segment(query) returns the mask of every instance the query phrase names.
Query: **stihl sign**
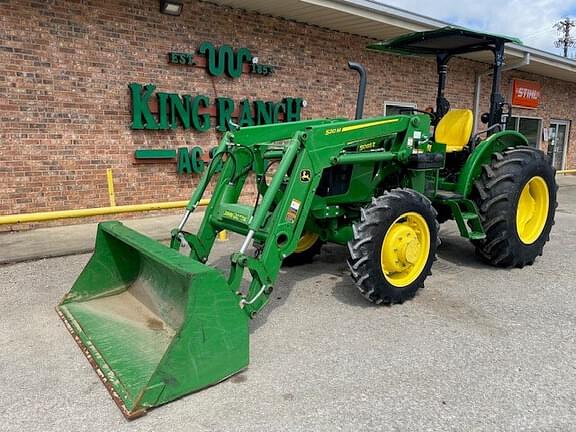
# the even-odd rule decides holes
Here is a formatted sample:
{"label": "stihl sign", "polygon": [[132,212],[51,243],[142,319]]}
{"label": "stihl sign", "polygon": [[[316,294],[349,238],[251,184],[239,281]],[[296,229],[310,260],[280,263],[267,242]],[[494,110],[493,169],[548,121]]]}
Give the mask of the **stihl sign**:
{"label": "stihl sign", "polygon": [[512,86],[512,105],[517,107],[530,108],[534,109],[538,107],[541,95],[541,87],[539,82],[518,79],[514,79]]}

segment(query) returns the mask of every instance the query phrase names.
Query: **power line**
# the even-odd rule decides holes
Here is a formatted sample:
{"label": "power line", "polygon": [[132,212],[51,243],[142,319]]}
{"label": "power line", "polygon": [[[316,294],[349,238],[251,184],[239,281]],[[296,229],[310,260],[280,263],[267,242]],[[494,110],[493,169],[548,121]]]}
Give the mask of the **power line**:
{"label": "power line", "polygon": [[563,48],[564,57],[568,57],[568,48],[572,47],[576,44],[576,40],[569,34],[572,28],[576,27],[576,21],[569,19],[571,18],[566,17],[565,19],[558,22],[553,26],[558,32],[561,36],[555,42],[555,46],[558,48]]}
{"label": "power line", "polygon": [[550,27],[546,26],[546,27],[541,29],[541,30],[525,35],[521,35],[520,37],[524,40],[530,39],[534,37],[542,34],[546,32],[551,32],[551,31]]}

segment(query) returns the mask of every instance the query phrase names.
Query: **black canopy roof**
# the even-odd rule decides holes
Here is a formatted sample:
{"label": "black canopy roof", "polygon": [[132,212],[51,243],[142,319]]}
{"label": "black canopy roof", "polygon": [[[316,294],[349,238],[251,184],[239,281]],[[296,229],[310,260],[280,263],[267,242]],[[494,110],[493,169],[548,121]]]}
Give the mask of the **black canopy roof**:
{"label": "black canopy roof", "polygon": [[489,50],[497,44],[510,42],[518,44],[523,44],[519,39],[506,36],[488,33],[484,33],[453,26],[448,26],[436,30],[412,33],[395,38],[390,40],[369,45],[367,48],[382,51],[392,52],[409,55],[463,54],[461,53]]}

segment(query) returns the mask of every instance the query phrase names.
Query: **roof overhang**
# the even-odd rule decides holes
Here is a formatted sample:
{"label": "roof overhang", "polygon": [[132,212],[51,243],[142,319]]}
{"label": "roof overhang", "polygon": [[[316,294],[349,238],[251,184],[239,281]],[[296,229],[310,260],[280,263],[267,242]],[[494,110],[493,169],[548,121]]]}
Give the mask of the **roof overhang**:
{"label": "roof overhang", "polygon": [[[449,23],[386,5],[374,0],[228,0],[207,0],[211,3],[258,12],[264,14],[288,19],[325,28],[359,35],[378,40],[385,40],[412,32],[432,30],[450,25]],[[522,66],[517,69],[524,71],[565,81],[576,82],[576,61],[555,55],[538,49],[516,44],[506,44],[506,64],[517,64],[529,54],[531,63]],[[493,60],[489,53],[475,53],[463,57],[489,63]]]}

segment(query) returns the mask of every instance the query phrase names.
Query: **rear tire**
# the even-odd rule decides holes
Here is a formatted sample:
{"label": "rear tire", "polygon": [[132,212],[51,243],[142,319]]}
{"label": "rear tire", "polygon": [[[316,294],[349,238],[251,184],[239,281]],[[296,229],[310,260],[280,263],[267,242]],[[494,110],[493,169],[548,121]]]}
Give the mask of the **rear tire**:
{"label": "rear tire", "polygon": [[478,207],[482,224],[486,233],[486,239],[474,241],[477,255],[486,262],[499,267],[520,267],[533,264],[536,257],[542,255],[544,245],[549,239],[550,231],[554,222],[555,210],[557,206],[556,193],[555,171],[542,152],[534,148],[522,146],[495,153],[490,164],[483,165],[481,175],[475,182],[471,197]]}
{"label": "rear tire", "polygon": [[419,288],[423,287],[424,281],[431,273],[430,269],[435,258],[437,247],[439,243],[438,232],[439,225],[436,219],[436,212],[426,197],[411,189],[395,189],[373,199],[371,204],[362,209],[360,221],[353,224],[353,239],[348,242],[349,255],[348,264],[355,284],[366,299],[377,304],[401,303],[414,297]]}
{"label": "rear tire", "polygon": [[319,254],[324,243],[317,234],[304,231],[294,252],[283,260],[283,265],[287,267],[291,267],[311,263],[314,257]]}

